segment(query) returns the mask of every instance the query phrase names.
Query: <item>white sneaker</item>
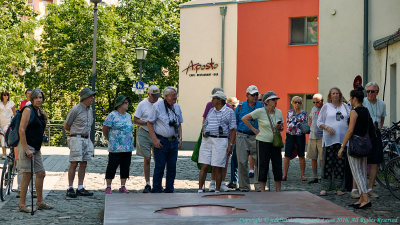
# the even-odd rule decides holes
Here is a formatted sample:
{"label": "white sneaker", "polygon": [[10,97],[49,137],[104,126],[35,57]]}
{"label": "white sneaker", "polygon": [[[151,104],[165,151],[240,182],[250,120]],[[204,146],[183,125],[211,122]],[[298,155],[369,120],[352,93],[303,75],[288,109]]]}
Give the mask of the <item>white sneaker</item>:
{"label": "white sneaker", "polygon": [[215,183],[210,183],[210,185],[208,191],[211,192],[215,192]]}
{"label": "white sneaker", "polygon": [[221,183],[220,190],[220,191],[225,192],[229,192],[230,189],[227,187],[225,183]]}
{"label": "white sneaker", "polygon": [[360,195],[358,190],[354,191],[353,190],[350,194],[350,197],[354,199],[356,199],[360,198]]}

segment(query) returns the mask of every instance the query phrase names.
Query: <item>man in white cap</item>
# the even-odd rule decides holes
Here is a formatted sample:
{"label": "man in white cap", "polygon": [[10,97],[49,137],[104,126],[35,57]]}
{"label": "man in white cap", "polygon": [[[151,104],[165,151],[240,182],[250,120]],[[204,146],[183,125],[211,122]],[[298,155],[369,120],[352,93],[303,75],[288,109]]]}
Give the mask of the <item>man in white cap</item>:
{"label": "man in white cap", "polygon": [[151,85],[148,90],[148,97],[140,102],[137,107],[134,116],[134,120],[133,122],[137,125],[139,125],[139,129],[137,133],[137,155],[144,157],[143,170],[146,184],[143,193],[147,193],[151,192],[150,177],[150,166],[152,151],[154,146],[148,131],[147,122],[152,110],[153,104],[159,101],[163,100],[159,99],[160,95],[160,91],[157,85]]}
{"label": "man in white cap", "polygon": [[[70,132],[69,144],[70,152],[69,160],[70,162],[70,166],[68,172],[68,178],[69,186],[66,195],[67,197],[76,198],[77,195],[82,196],[91,196],[94,194],[86,190],[83,186],[87,163],[93,156],[94,146],[90,139],[91,128],[93,121],[93,112],[91,107],[95,93],[87,87],[80,91],[80,103],[74,106],[69,112],[64,125],[65,130]],[[75,176],[76,169],[79,163],[78,176],[78,187],[75,192],[73,188],[73,183]]]}
{"label": "man in white cap", "polygon": [[[255,171],[254,179],[258,181],[257,155],[256,142],[255,135],[253,131],[248,128],[241,119],[244,116],[252,112],[256,109],[263,107],[261,102],[258,100],[259,92],[257,87],[251,84],[246,91],[247,100],[245,101],[235,109],[237,127],[236,150],[237,158],[238,162],[239,178],[239,187],[240,191],[245,192],[250,191],[249,168],[248,170],[249,154],[254,161],[255,167],[254,169]],[[250,124],[256,129],[258,129],[258,121],[253,119],[249,120]],[[260,187],[258,183],[255,183],[254,186],[256,191],[260,191]]]}
{"label": "man in white cap", "polygon": [[226,166],[227,156],[232,154],[232,146],[234,145],[236,126],[236,119],[233,110],[226,105],[226,96],[222,91],[218,91],[212,95],[211,94],[213,107],[209,112],[203,125],[203,137],[200,149],[198,162],[202,164],[202,166],[199,175],[199,188],[198,193],[203,192],[203,187],[210,164],[211,165],[215,174],[216,184],[216,188],[215,192],[219,192],[220,190],[222,180],[223,170]]}

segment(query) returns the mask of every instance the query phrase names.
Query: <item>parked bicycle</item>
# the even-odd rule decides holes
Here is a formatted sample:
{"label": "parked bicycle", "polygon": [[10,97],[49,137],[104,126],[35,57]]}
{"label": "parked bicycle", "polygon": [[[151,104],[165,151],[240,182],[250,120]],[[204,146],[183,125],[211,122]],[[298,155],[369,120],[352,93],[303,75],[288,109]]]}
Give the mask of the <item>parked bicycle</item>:
{"label": "parked bicycle", "polygon": [[[5,201],[8,195],[9,196],[14,190],[12,189],[13,185],[14,177],[17,175],[16,171],[14,151],[11,147],[10,149],[10,153],[6,158],[4,162],[1,175],[0,188],[0,197],[1,201]],[[0,135],[4,135],[2,132]]]}

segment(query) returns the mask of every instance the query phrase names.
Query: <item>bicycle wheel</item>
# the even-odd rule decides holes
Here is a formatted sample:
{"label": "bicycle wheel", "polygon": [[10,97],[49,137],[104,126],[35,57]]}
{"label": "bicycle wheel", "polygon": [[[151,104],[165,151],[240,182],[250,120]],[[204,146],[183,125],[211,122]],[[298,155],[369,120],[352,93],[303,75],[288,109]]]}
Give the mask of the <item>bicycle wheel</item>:
{"label": "bicycle wheel", "polygon": [[390,160],[399,156],[397,153],[397,151],[393,145],[388,145],[383,151],[383,160],[381,164],[379,164],[377,173],[376,177],[376,181],[383,187],[387,189],[388,189],[387,185],[386,184],[385,178],[386,170],[385,172],[386,166]]}
{"label": "bicycle wheel", "polygon": [[4,162],[3,168],[2,169],[0,185],[0,197],[1,201],[5,201],[5,196],[7,193],[7,184],[9,179],[8,178],[9,175],[8,172],[9,167],[8,162],[8,158],[6,158]]}
{"label": "bicycle wheel", "polygon": [[386,166],[385,171],[385,176],[386,184],[389,190],[392,194],[394,196],[398,199],[400,200],[400,156],[389,161]]}

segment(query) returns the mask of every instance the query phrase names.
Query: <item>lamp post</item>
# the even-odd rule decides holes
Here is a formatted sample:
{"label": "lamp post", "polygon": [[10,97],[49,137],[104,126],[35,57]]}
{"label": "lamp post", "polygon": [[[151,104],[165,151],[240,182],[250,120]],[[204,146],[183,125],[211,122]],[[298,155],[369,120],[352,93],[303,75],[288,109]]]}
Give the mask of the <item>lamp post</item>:
{"label": "lamp post", "polygon": [[[101,0],[89,0],[94,3],[94,24],[93,43],[93,54],[92,73],[92,91],[95,91],[96,71],[96,53],[97,33],[97,12],[98,10],[97,5],[103,1]],[[91,130],[91,140],[94,144],[95,130],[95,101],[94,99],[92,104],[93,116],[93,122]]]}
{"label": "lamp post", "polygon": [[[137,47],[139,48],[135,48],[136,52],[136,59],[139,60],[140,64],[140,68],[139,75],[140,73],[139,81],[142,81],[142,64],[144,60],[145,60],[147,55],[147,50],[149,50],[143,47]],[[141,95],[139,95],[139,101],[141,101]]]}

